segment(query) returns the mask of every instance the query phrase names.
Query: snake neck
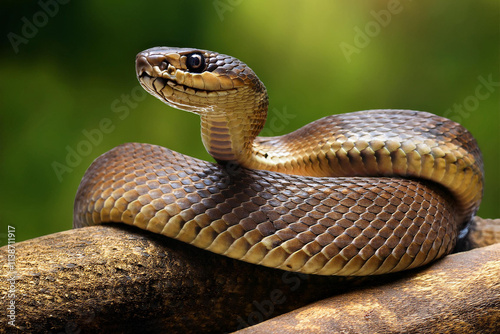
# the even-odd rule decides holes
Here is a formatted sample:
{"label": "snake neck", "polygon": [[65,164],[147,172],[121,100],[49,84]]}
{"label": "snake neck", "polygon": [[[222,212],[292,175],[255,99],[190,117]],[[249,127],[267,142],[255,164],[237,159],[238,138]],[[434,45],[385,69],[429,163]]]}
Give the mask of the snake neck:
{"label": "snake neck", "polygon": [[240,91],[234,96],[233,100],[241,102],[230,103],[223,106],[214,106],[211,110],[200,113],[201,119],[201,134],[203,143],[207,151],[214,159],[220,163],[232,162],[247,167],[251,166],[256,154],[256,149],[254,146],[255,139],[264,126],[267,115],[268,101],[268,97],[264,88],[257,96],[254,91],[248,92],[244,90]]}

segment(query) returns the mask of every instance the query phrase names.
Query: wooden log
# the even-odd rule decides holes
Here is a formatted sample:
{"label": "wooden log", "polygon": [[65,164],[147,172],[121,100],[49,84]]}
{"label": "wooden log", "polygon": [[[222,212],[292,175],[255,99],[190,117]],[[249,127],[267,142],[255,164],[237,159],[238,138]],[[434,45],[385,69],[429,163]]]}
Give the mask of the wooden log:
{"label": "wooden log", "polygon": [[[7,246],[0,248],[1,269],[0,284],[0,307],[5,311],[13,299],[15,310],[14,326],[9,325],[10,317],[0,316],[0,333],[84,333],[88,332],[151,333],[216,333],[232,331],[293,310],[340,292],[347,293],[312,305],[246,329],[246,333],[329,331],[336,329],[360,333],[393,330],[399,332],[441,332],[450,324],[463,331],[495,332],[500,319],[500,244],[450,256],[430,267],[405,273],[355,280],[333,277],[309,276],[261,267],[222,257],[155,234],[121,225],[104,225],[66,231],[14,244],[15,260],[10,262]],[[371,286],[357,292],[348,292],[350,286]],[[9,267],[13,263],[17,274],[14,282],[10,279],[13,273]],[[9,295],[13,287],[15,296],[12,300]]]}
{"label": "wooden log", "polygon": [[411,272],[398,280],[384,285],[375,285],[326,299],[237,332],[238,334],[256,333],[399,333],[500,333],[500,243],[490,246],[476,249],[466,252],[449,255],[442,260],[420,272]]}
{"label": "wooden log", "polygon": [[[343,279],[302,275],[253,265],[223,257],[162,236],[123,225],[94,226],[57,233],[14,244],[16,261],[8,262],[8,246],[0,247],[0,256],[2,267],[0,274],[0,306],[4,315],[0,316],[0,333],[48,333],[106,332],[111,333],[181,333],[226,332],[235,330],[292,310],[340,290],[345,291]],[[10,319],[4,313],[12,299],[15,304],[15,327],[9,324]],[[14,262],[17,273],[15,282],[9,281],[13,272],[8,268]],[[13,287],[16,298],[9,298],[9,290]]]}

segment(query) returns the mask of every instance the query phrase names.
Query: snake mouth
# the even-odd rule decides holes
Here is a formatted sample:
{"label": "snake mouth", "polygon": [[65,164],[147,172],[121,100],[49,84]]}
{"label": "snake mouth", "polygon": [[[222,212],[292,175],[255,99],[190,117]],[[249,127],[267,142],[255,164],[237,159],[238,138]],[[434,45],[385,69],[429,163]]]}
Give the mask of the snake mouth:
{"label": "snake mouth", "polygon": [[[166,101],[169,104],[174,104],[178,107],[177,102],[181,95],[191,96],[195,96],[201,99],[212,97],[216,98],[237,93],[238,88],[213,90],[196,88],[194,87],[179,83],[175,78],[179,76],[176,71],[171,74],[166,70],[160,72],[146,60],[139,62],[138,58],[137,67],[137,77],[142,86],[151,94]],[[185,103],[182,103],[182,107],[186,107]],[[184,76],[184,73],[179,74]],[[198,104],[202,101],[197,101]]]}
{"label": "snake mouth", "polygon": [[211,91],[198,89],[178,83],[169,76],[167,77],[159,76],[152,65],[146,61],[146,64],[138,62],[137,71],[137,77],[142,87],[152,95],[168,105],[172,107],[184,110],[191,112],[198,113],[203,110],[210,109],[213,102],[211,98],[219,99],[221,96],[225,96],[237,93],[237,88],[226,90],[217,90]]}
{"label": "snake mouth", "polygon": [[209,90],[199,89],[181,84],[174,80],[165,77],[153,76],[144,71],[137,77],[142,86],[149,92],[154,95],[159,95],[165,99],[179,94],[180,93],[192,96],[196,96],[202,98],[227,96],[231,94],[235,94],[239,88],[235,88],[227,90]]}

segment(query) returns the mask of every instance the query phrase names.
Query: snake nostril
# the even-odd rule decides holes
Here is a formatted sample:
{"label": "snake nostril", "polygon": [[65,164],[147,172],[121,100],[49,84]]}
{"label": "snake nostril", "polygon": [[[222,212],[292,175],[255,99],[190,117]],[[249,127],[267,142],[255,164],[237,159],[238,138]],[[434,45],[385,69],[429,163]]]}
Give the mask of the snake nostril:
{"label": "snake nostril", "polygon": [[137,77],[141,77],[145,75],[147,75],[151,76],[152,74],[152,67],[150,63],[148,62],[146,57],[140,54],[139,54],[137,58],[136,59],[136,73]]}

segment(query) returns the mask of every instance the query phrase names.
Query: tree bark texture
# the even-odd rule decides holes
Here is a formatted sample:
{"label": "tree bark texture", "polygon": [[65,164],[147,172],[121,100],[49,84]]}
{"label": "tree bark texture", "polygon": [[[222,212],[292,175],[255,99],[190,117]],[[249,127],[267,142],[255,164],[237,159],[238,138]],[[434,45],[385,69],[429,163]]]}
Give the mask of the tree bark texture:
{"label": "tree bark texture", "polygon": [[420,272],[413,272],[389,284],[371,286],[320,301],[238,332],[242,334],[253,333],[381,333],[500,333],[500,244],[489,246],[462,253],[453,254]]}
{"label": "tree bark texture", "polygon": [[0,303],[3,314],[0,318],[0,333],[94,333],[98,332],[115,333],[181,333],[226,332],[235,330],[300,307],[338,291],[345,291],[345,279],[309,276],[257,266],[223,257],[159,235],[126,226],[94,226],[52,234],[15,244],[15,263],[17,274],[15,282],[15,327],[10,326],[4,312],[10,302],[8,295],[11,284],[5,280],[13,276],[8,267],[8,246],[0,248],[1,269]]}
{"label": "tree bark texture", "polygon": [[[448,325],[471,332],[494,333],[500,320],[500,244],[449,256],[430,267],[399,274],[360,279],[352,279],[303,275],[252,265],[213,254],[159,235],[125,226],[104,225],[66,231],[14,244],[15,262],[9,260],[8,246],[0,248],[1,269],[0,304],[3,314],[0,318],[0,333],[214,333],[229,332],[249,326],[243,333],[331,332],[342,331],[346,333],[389,332],[444,332]],[[15,306],[15,326],[11,326],[5,312],[13,299]],[[13,274],[9,264],[15,264],[16,281],[9,280]],[[259,322],[290,311],[282,316],[254,325]],[[16,297],[8,296],[13,288]]]}

